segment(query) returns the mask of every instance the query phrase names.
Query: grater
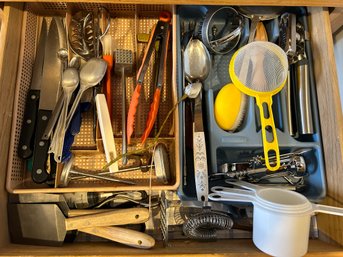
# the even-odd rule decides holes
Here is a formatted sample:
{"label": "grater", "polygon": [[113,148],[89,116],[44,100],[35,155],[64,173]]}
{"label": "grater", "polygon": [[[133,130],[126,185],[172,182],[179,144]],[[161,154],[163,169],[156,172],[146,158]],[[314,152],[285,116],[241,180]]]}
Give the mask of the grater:
{"label": "grater", "polygon": [[[133,68],[133,55],[131,50],[119,49],[117,49],[114,53],[115,60],[115,64],[114,68],[115,70],[115,74],[121,75],[122,95],[122,154],[126,154],[127,150],[126,124],[126,76],[130,76],[132,74]],[[125,155],[122,160],[123,164],[127,164],[127,158]]]}

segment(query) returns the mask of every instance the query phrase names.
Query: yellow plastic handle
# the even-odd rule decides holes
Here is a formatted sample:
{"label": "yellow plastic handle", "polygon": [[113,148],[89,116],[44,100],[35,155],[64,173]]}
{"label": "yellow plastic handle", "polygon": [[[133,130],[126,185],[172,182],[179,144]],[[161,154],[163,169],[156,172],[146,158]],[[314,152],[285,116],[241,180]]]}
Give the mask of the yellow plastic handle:
{"label": "yellow plastic handle", "polygon": [[[272,107],[272,99],[271,95],[262,96],[260,95],[256,95],[256,102],[259,108],[260,112],[261,127],[265,161],[267,169],[271,171],[275,171],[279,169],[280,165],[280,156],[278,143],[276,130],[271,105]],[[271,166],[269,159],[272,156],[276,156],[276,161],[275,166]],[[267,138],[267,132],[272,134],[272,138]],[[266,108],[267,112],[265,111],[264,107]]]}

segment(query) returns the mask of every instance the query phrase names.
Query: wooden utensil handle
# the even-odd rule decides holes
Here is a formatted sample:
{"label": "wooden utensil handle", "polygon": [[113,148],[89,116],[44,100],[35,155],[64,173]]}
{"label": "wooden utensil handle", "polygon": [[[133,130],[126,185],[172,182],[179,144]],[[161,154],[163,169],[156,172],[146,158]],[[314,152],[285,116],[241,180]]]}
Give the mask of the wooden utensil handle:
{"label": "wooden utensil handle", "polygon": [[65,220],[66,230],[72,230],[76,229],[80,230],[82,228],[101,226],[121,225],[130,224],[136,224],[143,223],[149,219],[149,213],[148,209],[142,208],[129,208],[131,209],[126,209],[106,212],[102,213],[86,215],[72,218],[68,218]]}
{"label": "wooden utensil handle", "polygon": [[115,227],[91,227],[87,228],[83,228],[78,230],[80,231],[97,236],[111,240],[120,243],[133,247],[143,249],[147,249],[152,248],[155,244],[155,239],[149,235],[141,232],[135,231],[130,229]]}
{"label": "wooden utensil handle", "polygon": [[95,214],[107,212],[113,211],[113,208],[112,210],[110,209],[70,209],[68,212],[68,218],[76,217],[81,216],[93,214]]}

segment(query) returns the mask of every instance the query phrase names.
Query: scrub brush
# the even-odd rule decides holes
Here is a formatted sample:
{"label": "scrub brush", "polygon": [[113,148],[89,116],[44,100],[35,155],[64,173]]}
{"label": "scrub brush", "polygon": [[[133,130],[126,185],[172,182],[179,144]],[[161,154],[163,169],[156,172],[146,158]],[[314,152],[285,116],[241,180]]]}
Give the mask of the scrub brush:
{"label": "scrub brush", "polygon": [[244,119],[247,107],[247,96],[239,91],[231,82],[222,88],[219,92],[215,100],[214,107],[214,111],[215,119],[219,127],[224,130],[232,132],[236,131],[242,123]]}
{"label": "scrub brush", "polygon": [[111,121],[113,117],[112,111],[113,112],[112,100],[111,85],[111,73],[113,66],[112,44],[112,38],[110,34],[106,34],[101,40],[102,45],[103,49],[103,58],[107,63],[107,70],[106,75],[105,82],[103,86],[103,92],[105,95],[107,104],[109,111]]}

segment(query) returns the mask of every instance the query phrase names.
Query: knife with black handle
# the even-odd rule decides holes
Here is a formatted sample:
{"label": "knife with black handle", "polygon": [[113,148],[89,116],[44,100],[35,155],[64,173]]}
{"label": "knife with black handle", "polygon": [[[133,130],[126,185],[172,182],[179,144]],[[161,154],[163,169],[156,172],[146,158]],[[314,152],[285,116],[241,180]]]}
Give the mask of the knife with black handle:
{"label": "knife with black handle", "polygon": [[30,89],[27,96],[26,102],[23,122],[19,141],[18,150],[18,155],[20,158],[27,159],[31,157],[33,153],[34,139],[35,130],[36,124],[36,118],[38,110],[40,94],[41,83],[43,68],[45,47],[47,34],[47,25],[45,19],[43,19],[41,27],[39,43],[38,44],[33,68],[33,72]]}
{"label": "knife with black handle", "polygon": [[50,139],[42,139],[43,135],[52,113],[55,107],[61,88],[60,84],[61,76],[61,72],[63,65],[57,55],[58,50],[66,47],[66,39],[64,26],[61,18],[54,16],[51,22],[45,47],[45,53],[43,69],[42,83],[40,95],[38,114],[37,118],[35,140],[33,158],[32,178],[35,183],[43,183],[48,181],[53,178],[53,166],[51,162],[53,158],[50,158],[50,162],[47,162],[49,155],[48,151],[50,144]]}

